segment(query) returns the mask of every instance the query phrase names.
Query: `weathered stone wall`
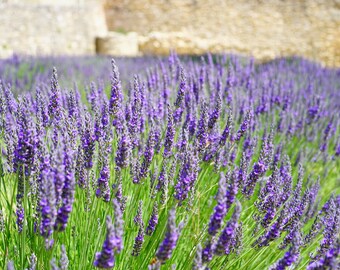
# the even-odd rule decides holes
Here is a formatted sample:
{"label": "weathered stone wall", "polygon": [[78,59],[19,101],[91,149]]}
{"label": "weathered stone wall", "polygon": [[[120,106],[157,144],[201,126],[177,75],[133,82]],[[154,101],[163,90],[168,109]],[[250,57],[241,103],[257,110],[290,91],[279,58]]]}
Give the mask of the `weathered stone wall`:
{"label": "weathered stone wall", "polygon": [[106,35],[107,29],[103,7],[100,1],[84,0],[60,0],[56,1],[42,0],[0,0],[0,57],[6,57],[15,53],[19,53],[33,55],[65,55],[70,54],[74,55],[95,53],[95,39],[97,36]]}
{"label": "weathered stone wall", "polygon": [[236,1],[230,0],[106,0],[105,7],[106,17],[109,30],[123,33],[132,31],[140,34],[139,45],[140,51],[144,53],[156,53],[163,54],[168,53],[169,49],[175,49],[180,53],[200,53],[208,51],[217,52],[235,52],[253,55],[257,58],[265,60],[278,56],[299,55],[322,62],[330,66],[340,66],[340,0],[334,0],[254,0],[250,1],[242,0]]}

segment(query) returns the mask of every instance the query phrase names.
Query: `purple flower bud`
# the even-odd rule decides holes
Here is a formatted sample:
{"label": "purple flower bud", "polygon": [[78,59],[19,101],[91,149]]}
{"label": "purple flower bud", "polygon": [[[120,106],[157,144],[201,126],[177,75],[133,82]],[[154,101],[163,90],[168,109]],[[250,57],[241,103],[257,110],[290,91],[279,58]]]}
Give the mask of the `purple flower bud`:
{"label": "purple flower bud", "polygon": [[198,244],[196,250],[196,254],[193,264],[192,270],[203,270],[204,268],[202,258],[202,248],[201,244]]}
{"label": "purple flower bud", "polygon": [[135,241],[133,246],[133,250],[131,255],[136,257],[139,256],[140,252],[142,248],[142,245],[144,241],[144,224],[142,221],[139,225],[139,229],[137,237],[136,236]]}
{"label": "purple flower bud", "polygon": [[61,251],[60,266],[60,270],[67,270],[69,265],[69,261],[66,250],[64,245],[61,245]]}
{"label": "purple flower bud", "polygon": [[202,255],[201,255],[203,263],[207,263],[211,261],[213,257],[213,252],[215,247],[215,243],[213,243],[211,239],[206,243],[206,244],[204,249],[202,251]]}
{"label": "purple flower bud", "polygon": [[148,225],[146,229],[146,234],[150,236],[153,234],[158,223],[158,206],[157,202],[155,202],[153,207],[151,215],[149,220]]}
{"label": "purple flower bud", "polygon": [[7,265],[7,270],[15,270],[14,264],[13,261],[9,261]]}
{"label": "purple flower bud", "polygon": [[182,66],[180,71],[181,73],[181,79],[179,89],[177,95],[177,97],[174,105],[178,108],[179,107],[181,106],[185,92],[186,92],[186,77],[183,69]]}
{"label": "purple flower bud", "polygon": [[227,211],[226,206],[226,191],[227,189],[226,184],[226,180],[225,176],[221,172],[219,183],[219,188],[216,197],[217,204],[214,209],[214,213],[211,215],[210,220],[208,231],[208,233],[212,236],[216,235],[216,234],[221,227],[224,218]]}
{"label": "purple flower bud", "polygon": [[228,184],[227,189],[225,194],[226,198],[226,211],[228,211],[233,203],[238,192],[238,187],[237,174],[237,170],[235,170],[231,173],[228,173],[227,176]]}
{"label": "purple flower bud", "polygon": [[102,251],[96,253],[94,264],[95,267],[107,269],[111,269],[115,266],[114,250],[116,247],[116,241],[115,237],[113,224],[110,216],[107,216],[106,220],[106,224],[107,228],[106,237],[102,247]]}
{"label": "purple flower bud", "polygon": [[176,246],[179,235],[178,229],[176,226],[176,222],[175,217],[176,219],[176,214],[175,209],[171,209],[169,213],[169,216],[167,226],[167,231],[164,238],[157,251],[156,256],[158,260],[162,263],[165,263],[171,256],[173,251]]}
{"label": "purple flower bud", "polygon": [[199,152],[202,152],[205,148],[207,144],[208,135],[207,132],[207,105],[204,101],[201,106],[201,111],[200,118],[198,124],[196,135],[198,147]]}
{"label": "purple flower bud", "polygon": [[117,250],[118,253],[122,251],[123,247],[123,243],[124,227],[123,213],[121,209],[121,205],[118,200],[114,198],[113,200],[114,216],[114,221],[115,241],[115,246]]}
{"label": "purple flower bud", "polygon": [[134,223],[137,225],[141,225],[143,222],[142,218],[143,202],[141,199],[139,202],[136,216],[134,218]]}
{"label": "purple flower bud", "polygon": [[41,178],[42,183],[41,190],[41,197],[40,201],[41,217],[40,232],[42,236],[46,239],[46,248],[50,248],[53,244],[52,238],[53,229],[57,216],[56,202],[55,191],[55,186],[49,170],[43,170],[41,173]]}
{"label": "purple flower bud", "polygon": [[60,89],[58,82],[57,70],[54,66],[51,82],[51,95],[48,107],[48,112],[50,117],[56,119],[57,123],[61,118],[61,109],[62,105]]}
{"label": "purple flower bud", "polygon": [[338,240],[336,244],[331,248],[327,251],[327,253],[318,260],[317,261],[313,261],[307,266],[307,270],[311,270],[328,269],[337,269],[339,265],[338,259],[340,254],[340,241]]}
{"label": "purple flower bud", "polygon": [[86,169],[91,169],[93,165],[93,161],[92,159],[94,154],[95,148],[95,135],[94,135],[91,123],[91,117],[89,113],[85,113],[85,125],[83,133],[81,137],[83,152],[84,150],[84,165]]}
{"label": "purple flower bud", "polygon": [[69,136],[65,135],[64,142],[64,157],[63,161],[64,169],[64,184],[61,197],[62,198],[62,202],[61,206],[58,210],[57,217],[55,224],[55,228],[57,231],[61,231],[65,230],[68,222],[69,216],[72,210],[74,199],[75,187],[75,183],[74,170],[75,172],[74,163],[74,152],[68,143],[68,137]]}
{"label": "purple flower bud", "polygon": [[117,149],[115,161],[117,166],[120,168],[125,168],[129,166],[130,162],[131,148],[131,144],[130,137],[127,133],[125,128],[123,131],[123,133],[118,143],[118,147]]}
{"label": "purple flower bud", "polygon": [[163,152],[164,157],[168,157],[171,156],[172,152],[172,147],[174,143],[174,139],[176,131],[174,125],[173,113],[172,112],[169,105],[168,106],[168,121],[166,133],[165,137],[164,150],[164,154]]}
{"label": "purple flower bud", "polygon": [[213,129],[220,115],[221,111],[221,101],[222,103],[220,96],[218,96],[216,100],[216,104],[214,109],[210,116],[209,120],[208,121],[208,127],[209,129]]}
{"label": "purple flower bud", "polygon": [[176,186],[175,185],[175,190],[174,197],[180,202],[184,201],[187,197],[189,192],[192,188],[197,178],[198,170],[198,160],[197,153],[193,153],[191,149],[188,149],[183,159],[183,161]]}
{"label": "purple flower bud", "polygon": [[32,253],[29,259],[29,266],[28,270],[36,270],[37,264],[37,258],[35,254],[33,253]]}
{"label": "purple flower bud", "polygon": [[282,258],[272,266],[268,269],[273,270],[283,270],[290,266],[298,260],[300,254],[299,252],[301,245],[301,233],[297,230],[294,234],[293,244],[292,245],[289,250],[285,253],[284,257]]}
{"label": "purple flower bud", "polygon": [[236,135],[236,141],[239,141],[243,135],[244,135],[248,128],[249,127],[252,116],[251,112],[249,109],[238,131]]}
{"label": "purple flower bud", "polygon": [[241,205],[237,200],[234,212],[231,218],[228,222],[221,234],[217,242],[214,252],[217,255],[229,254],[232,248],[233,248],[232,244],[234,240],[236,234],[236,230],[238,226],[238,221],[241,211]]}
{"label": "purple flower bud", "polygon": [[230,110],[229,113],[226,125],[224,129],[220,139],[219,144],[223,146],[224,144],[225,146],[226,141],[229,137],[232,131],[233,127],[233,118],[232,113]]}
{"label": "purple flower bud", "polygon": [[119,76],[119,72],[114,59],[112,59],[111,62],[112,66],[111,85],[111,96],[109,102],[109,111],[112,116],[116,117],[121,109],[122,103],[122,98],[123,96],[121,88],[121,84]]}
{"label": "purple flower bud", "polygon": [[110,171],[106,160],[106,164],[104,164],[100,172],[100,177],[98,178],[97,185],[98,187],[96,191],[96,196],[99,197],[103,198],[104,201],[109,202],[110,200],[110,189],[109,185],[110,175]]}
{"label": "purple flower bud", "polygon": [[151,164],[154,155],[155,145],[155,134],[153,128],[150,132],[149,136],[145,149],[144,153],[144,157],[143,162],[141,167],[140,176],[141,179],[146,177],[149,171],[149,168]]}

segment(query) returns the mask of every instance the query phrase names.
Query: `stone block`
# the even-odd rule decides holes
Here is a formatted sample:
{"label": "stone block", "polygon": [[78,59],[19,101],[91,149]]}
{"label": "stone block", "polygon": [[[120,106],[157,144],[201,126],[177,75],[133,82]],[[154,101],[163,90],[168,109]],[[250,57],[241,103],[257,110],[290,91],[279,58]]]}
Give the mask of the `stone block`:
{"label": "stone block", "polygon": [[106,36],[102,37],[96,37],[96,50],[98,54],[110,55],[125,56],[135,56],[139,55],[138,38],[138,34],[133,32],[126,33],[110,32]]}

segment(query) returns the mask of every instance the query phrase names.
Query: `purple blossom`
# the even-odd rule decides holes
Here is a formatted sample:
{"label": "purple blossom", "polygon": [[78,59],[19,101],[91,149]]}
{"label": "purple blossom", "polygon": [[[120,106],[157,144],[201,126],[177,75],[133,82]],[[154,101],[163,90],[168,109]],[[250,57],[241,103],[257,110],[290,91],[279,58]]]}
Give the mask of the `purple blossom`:
{"label": "purple blossom", "polygon": [[235,170],[231,173],[228,173],[227,176],[228,183],[225,195],[226,199],[226,211],[228,211],[233,203],[235,199],[238,192],[238,187],[237,174],[237,170]]}
{"label": "purple blossom", "polygon": [[217,242],[214,252],[217,255],[229,254],[233,248],[232,244],[234,241],[236,235],[236,231],[238,226],[238,220],[240,216],[241,210],[241,206],[240,204],[237,200],[234,212],[231,218],[228,222],[221,234]]}
{"label": "purple blossom", "polygon": [[100,172],[100,177],[98,178],[97,185],[98,187],[96,191],[96,196],[99,197],[103,198],[104,201],[109,202],[110,200],[110,190],[109,185],[110,175],[110,171],[107,163],[105,164],[104,164]]}
{"label": "purple blossom", "polygon": [[181,106],[184,96],[184,95],[186,91],[186,76],[182,67],[181,68],[181,79],[178,92],[177,95],[177,97],[174,105],[178,108],[179,107]]}
{"label": "purple blossom", "polygon": [[139,225],[139,228],[137,238],[136,236],[135,241],[133,247],[132,256],[139,256],[140,253],[142,248],[142,245],[144,241],[144,224],[142,221]]}
{"label": "purple blossom", "polygon": [[223,146],[224,144],[225,146],[226,141],[229,137],[231,134],[233,126],[233,118],[232,113],[230,110],[229,113],[226,125],[224,129],[220,138],[219,144]]}
{"label": "purple blossom", "polygon": [[226,184],[226,180],[225,176],[221,172],[219,183],[219,187],[218,192],[216,196],[217,205],[215,206],[214,211],[210,218],[209,228],[208,229],[208,233],[212,236],[216,235],[216,234],[221,227],[224,218],[227,211],[226,204],[227,199],[226,198],[226,191],[227,189]]}
{"label": "purple blossom", "polygon": [[125,128],[118,143],[118,147],[116,152],[116,156],[115,160],[116,164],[119,168],[125,168],[129,166],[130,162],[130,158],[132,146],[131,143],[130,137],[127,133]]}
{"label": "purple blossom", "polygon": [[207,144],[208,135],[207,132],[207,120],[208,122],[207,115],[207,105],[204,101],[201,106],[201,111],[200,118],[198,124],[196,135],[198,147],[199,152],[202,152],[205,148]]}
{"label": "purple blossom", "polygon": [[295,231],[292,242],[293,242],[291,247],[290,248],[285,254],[283,258],[282,258],[272,266],[268,269],[275,270],[283,270],[290,266],[298,260],[300,254],[299,250],[300,250],[302,238],[301,240],[301,234],[299,231]]}
{"label": "purple blossom", "polygon": [[68,137],[69,136],[65,135],[64,142],[64,155],[63,159],[64,171],[64,185],[62,190],[61,201],[62,202],[60,208],[58,209],[57,216],[55,224],[55,228],[57,231],[61,231],[65,230],[68,222],[69,216],[72,210],[74,200],[75,186],[75,178],[74,174],[75,170],[74,165],[75,167],[74,160],[74,152],[68,143]]}
{"label": "purple blossom", "polygon": [[94,266],[100,268],[108,269],[112,269],[115,265],[114,251],[116,247],[116,241],[115,237],[113,224],[110,216],[107,216],[106,221],[107,230],[106,235],[105,241],[104,241],[101,252],[97,252],[95,257]]}
{"label": "purple blossom", "polygon": [[192,153],[192,149],[188,149],[184,157],[179,174],[176,186],[175,185],[175,190],[174,197],[180,202],[184,201],[187,197],[189,192],[192,188],[197,178],[198,170],[198,162],[197,153]]}
{"label": "purple blossom", "polygon": [[236,141],[239,141],[245,133],[247,130],[250,124],[250,123],[252,116],[251,112],[252,111],[248,110],[246,115],[236,135]]}
{"label": "purple blossom", "polygon": [[175,209],[171,209],[169,213],[169,216],[167,226],[167,230],[164,238],[157,251],[156,256],[158,260],[162,263],[165,263],[171,256],[173,251],[176,246],[179,235],[179,231],[177,227],[176,226],[176,214]]}
{"label": "purple blossom", "polygon": [[42,182],[41,191],[41,197],[40,201],[41,217],[40,232],[42,236],[46,239],[46,248],[50,248],[53,244],[53,239],[51,239],[54,228],[54,226],[57,216],[56,202],[55,189],[55,184],[53,183],[53,179],[49,170],[43,170],[41,173],[41,184]]}
{"label": "purple blossom", "polygon": [[[116,64],[114,59],[112,59],[111,62],[112,66],[111,85],[111,94],[109,102],[109,109],[110,115],[114,116],[112,117],[117,117],[121,108],[122,104],[122,100],[123,94],[122,95],[121,85],[118,68]],[[118,121],[120,121],[119,118]]]}
{"label": "purple blossom", "polygon": [[209,129],[213,129],[221,113],[221,101],[222,103],[220,96],[218,96],[216,100],[216,104],[214,109],[212,113],[211,112],[210,117],[208,121],[208,127]]}
{"label": "purple blossom", "polygon": [[121,207],[121,205],[118,200],[114,198],[113,200],[114,216],[114,225],[115,243],[115,247],[118,253],[122,251],[123,249],[123,244],[124,226],[123,213]]}
{"label": "purple blossom", "polygon": [[163,152],[164,157],[169,157],[172,153],[172,147],[174,143],[175,131],[174,123],[173,114],[169,106],[168,107],[168,117],[167,115],[168,121],[167,128],[165,136],[164,149],[164,154]]}
{"label": "purple blossom", "polygon": [[61,108],[62,106],[61,101],[61,97],[60,88],[58,82],[57,70],[54,66],[53,71],[53,72],[51,80],[51,96],[49,102],[48,108],[48,112],[49,116],[57,121],[61,120]]}
{"label": "purple blossom", "polygon": [[91,117],[88,112],[85,115],[85,126],[81,137],[82,147],[84,154],[84,165],[86,169],[91,169],[93,165],[93,158],[95,147],[95,135],[94,135],[91,121]]}
{"label": "purple blossom", "polygon": [[154,155],[155,145],[155,133],[153,129],[152,129],[149,134],[149,138],[148,138],[144,153],[144,157],[143,162],[141,166],[140,177],[141,179],[146,177],[149,171],[149,168],[151,164]]}
{"label": "purple blossom", "polygon": [[150,236],[153,234],[158,223],[158,206],[157,202],[155,202],[153,207],[151,215],[149,220],[148,225],[146,229],[146,234]]}

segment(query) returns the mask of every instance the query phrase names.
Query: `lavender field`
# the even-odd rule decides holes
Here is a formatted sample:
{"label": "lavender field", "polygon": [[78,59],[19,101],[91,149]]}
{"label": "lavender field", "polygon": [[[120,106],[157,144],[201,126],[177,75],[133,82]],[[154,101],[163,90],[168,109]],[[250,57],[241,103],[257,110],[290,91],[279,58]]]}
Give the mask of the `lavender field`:
{"label": "lavender field", "polygon": [[255,64],[253,59],[232,55],[207,55],[200,57],[180,57],[172,52],[168,58],[149,57],[112,59],[104,57],[52,58],[33,58],[18,56],[0,61],[0,126],[1,130],[0,197],[0,269],[118,269],[122,270],[165,269],[201,270],[244,269],[340,269],[340,70],[324,68],[301,58],[278,59],[264,64]]}

